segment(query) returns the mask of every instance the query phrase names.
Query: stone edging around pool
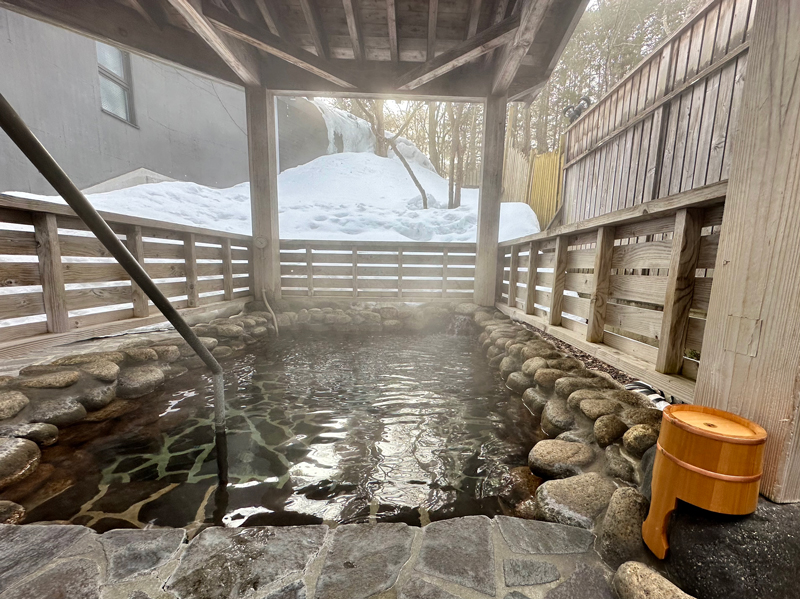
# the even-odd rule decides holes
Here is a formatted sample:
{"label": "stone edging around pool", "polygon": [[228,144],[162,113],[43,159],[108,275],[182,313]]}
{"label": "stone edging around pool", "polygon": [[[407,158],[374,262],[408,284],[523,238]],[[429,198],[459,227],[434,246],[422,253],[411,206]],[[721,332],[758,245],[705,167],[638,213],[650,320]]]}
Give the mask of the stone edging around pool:
{"label": "stone edging around pool", "polygon": [[46,525],[0,526],[0,594],[5,599],[19,599],[61,596],[111,599],[202,598],[283,599],[366,599],[370,597],[396,597],[400,599],[470,599],[489,596],[510,599],[524,599],[529,597],[615,599],[614,588],[622,599],[633,599],[653,590],[672,591],[659,597],[687,597],[655,572],[636,562],[627,563],[613,575],[591,549],[595,536],[584,529],[507,517],[470,516],[432,523],[421,529],[398,523],[361,524],[338,526],[255,527],[242,529],[210,527],[187,543],[185,530],[176,529],[116,530],[99,535],[81,526]]}

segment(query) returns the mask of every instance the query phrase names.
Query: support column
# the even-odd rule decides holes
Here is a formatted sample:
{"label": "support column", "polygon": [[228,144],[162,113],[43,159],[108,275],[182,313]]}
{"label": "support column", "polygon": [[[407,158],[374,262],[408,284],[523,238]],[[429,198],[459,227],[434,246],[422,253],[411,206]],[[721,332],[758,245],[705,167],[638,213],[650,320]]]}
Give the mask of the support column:
{"label": "support column", "polygon": [[266,290],[269,300],[281,298],[277,180],[279,165],[278,157],[277,128],[275,97],[273,93],[261,87],[245,87],[249,164],[253,246],[253,296],[260,300],[262,288]]}
{"label": "support column", "polygon": [[782,502],[800,500],[800,159],[800,90],[797,79],[800,56],[800,9],[796,0],[771,0],[757,5],[738,129],[735,135],[730,179],[694,403],[732,411],[762,425],[768,433],[761,492],[772,500]]}
{"label": "support column", "polygon": [[603,343],[606,313],[610,284],[610,275],[614,244],[615,228],[606,226],[599,229],[597,233],[596,248],[593,275],[593,285],[587,322],[586,341],[597,343]]}
{"label": "support column", "polygon": [[502,188],[503,160],[505,133],[506,97],[489,97],[485,104],[483,142],[481,189],[480,193],[477,228],[477,246],[474,302],[480,305],[491,306],[495,304],[497,268],[500,207]]}

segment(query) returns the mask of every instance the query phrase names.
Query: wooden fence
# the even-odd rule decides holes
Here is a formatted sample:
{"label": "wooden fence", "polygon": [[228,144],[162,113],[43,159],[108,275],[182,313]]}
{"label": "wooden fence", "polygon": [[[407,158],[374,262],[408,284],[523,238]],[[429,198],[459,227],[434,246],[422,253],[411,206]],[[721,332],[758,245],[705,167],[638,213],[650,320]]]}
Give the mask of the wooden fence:
{"label": "wooden fence", "polygon": [[297,241],[281,240],[281,291],[284,297],[301,296],[323,298],[352,298],[378,300],[418,301],[447,300],[473,301],[476,245],[472,243],[376,242],[366,241]]}
{"label": "wooden fence", "polygon": [[716,184],[594,218],[500,244],[498,305],[509,313],[547,331],[633,375],[649,381],[683,399],[691,399],[703,338],[727,183]]}
{"label": "wooden fence", "polygon": [[[0,349],[18,340],[41,336],[68,334],[71,340],[81,339],[81,331],[105,334],[161,321],[162,317],[123,269],[68,206],[61,204],[17,198],[0,194]],[[250,256],[251,237],[103,212],[106,220],[176,308],[191,308],[251,295]],[[114,325],[104,330],[96,327],[104,324]]]}
{"label": "wooden fence", "polygon": [[756,0],[713,0],[671,36],[570,127],[567,131],[563,223],[573,223],[728,179],[731,160],[731,134],[736,128],[748,58],[749,38]]}
{"label": "wooden fence", "polygon": [[541,154],[532,153],[528,156],[508,143],[505,149],[503,171],[503,187],[502,202],[523,202],[529,204],[536,214],[541,227],[545,228],[552,220],[561,202],[562,167],[564,154],[561,148],[553,152]]}

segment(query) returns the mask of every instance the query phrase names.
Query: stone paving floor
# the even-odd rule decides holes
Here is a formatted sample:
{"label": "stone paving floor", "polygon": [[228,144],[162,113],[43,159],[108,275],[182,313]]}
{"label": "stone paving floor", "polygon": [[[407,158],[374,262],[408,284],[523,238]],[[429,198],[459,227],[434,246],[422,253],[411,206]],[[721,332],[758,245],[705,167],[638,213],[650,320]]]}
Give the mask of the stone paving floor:
{"label": "stone paving floor", "polygon": [[188,543],[184,529],[115,530],[99,535],[87,528],[71,525],[44,525],[0,526],[0,599],[235,599],[479,599],[489,597],[509,599],[614,599],[609,582],[612,572],[604,566],[593,549],[594,535],[588,530],[549,523],[505,517],[470,516],[432,523],[421,529],[398,523],[343,525],[334,529],[323,526],[228,528],[207,528]]}

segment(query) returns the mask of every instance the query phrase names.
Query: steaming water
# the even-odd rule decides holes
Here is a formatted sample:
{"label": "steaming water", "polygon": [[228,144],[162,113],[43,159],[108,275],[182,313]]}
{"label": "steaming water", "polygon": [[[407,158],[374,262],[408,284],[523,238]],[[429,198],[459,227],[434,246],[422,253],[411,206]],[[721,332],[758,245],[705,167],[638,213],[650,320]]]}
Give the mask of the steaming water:
{"label": "steaming water", "polygon": [[58,445],[44,451],[43,460],[52,474],[40,489],[22,501],[29,510],[28,521],[67,520],[101,529],[136,526],[189,526],[213,522],[230,526],[337,521],[399,520],[411,523],[460,515],[499,513],[498,482],[509,466],[524,464],[535,422],[519,400],[509,395],[476,347],[475,336],[427,335],[281,339],[260,353],[227,364],[228,431],[227,439],[229,485],[218,488],[210,383],[195,372],[170,381],[161,396],[140,401],[138,409],[115,420],[66,428]]}

